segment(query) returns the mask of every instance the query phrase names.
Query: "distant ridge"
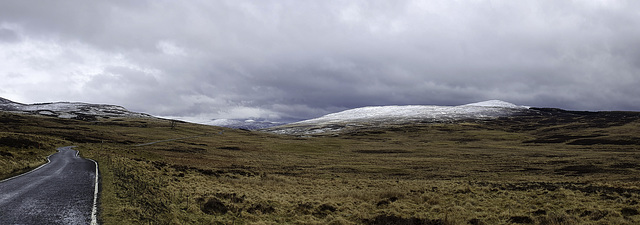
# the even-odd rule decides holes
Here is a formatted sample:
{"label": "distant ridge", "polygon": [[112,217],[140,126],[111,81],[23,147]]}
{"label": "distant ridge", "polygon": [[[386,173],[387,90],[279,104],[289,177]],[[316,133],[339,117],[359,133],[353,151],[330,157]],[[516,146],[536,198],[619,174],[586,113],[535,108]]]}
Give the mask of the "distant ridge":
{"label": "distant ridge", "polygon": [[491,118],[509,115],[529,109],[523,106],[518,106],[514,104],[498,100],[491,100],[482,102],[474,103],[458,106],[444,106],[422,105],[392,106],[380,106],[364,107],[352,109],[330,114],[317,118],[298,122],[293,124],[318,123],[353,122],[364,121],[369,122],[376,121],[403,122],[407,120],[411,121],[416,120],[443,120],[458,119],[481,118]]}
{"label": "distant ridge", "polygon": [[447,122],[471,119],[491,119],[501,117],[531,113],[530,107],[522,106],[499,100],[491,100],[457,106],[412,105],[402,106],[374,106],[357,108],[329,114],[324,116],[280,126],[264,129],[265,131],[282,134],[306,135],[313,134],[318,134],[330,132],[336,132],[349,127],[361,127],[412,123],[417,122]]}
{"label": "distant ridge", "polygon": [[280,125],[284,125],[284,123],[278,122],[274,122],[259,120],[248,119],[244,120],[238,119],[216,119],[209,121],[205,122],[201,122],[201,124],[216,126],[234,128],[239,129],[254,130],[266,128]]}
{"label": "distant ridge", "polygon": [[121,106],[104,104],[95,104],[76,102],[61,102],[45,103],[27,104],[19,103],[0,97],[0,111],[24,113],[63,118],[86,120],[94,120],[98,118],[121,117],[152,117],[151,115],[143,113],[132,112]]}

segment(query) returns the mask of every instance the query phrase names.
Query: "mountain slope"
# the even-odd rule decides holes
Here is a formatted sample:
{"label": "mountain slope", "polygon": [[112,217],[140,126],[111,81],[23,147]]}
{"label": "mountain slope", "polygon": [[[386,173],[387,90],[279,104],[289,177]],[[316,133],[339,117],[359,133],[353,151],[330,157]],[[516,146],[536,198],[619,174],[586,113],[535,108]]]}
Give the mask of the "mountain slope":
{"label": "mountain slope", "polygon": [[488,119],[523,114],[527,114],[532,112],[529,108],[498,100],[487,101],[457,106],[410,105],[408,106],[377,106],[357,108],[330,114],[318,118],[292,123],[287,125],[270,128],[263,130],[275,133],[284,134],[305,135],[339,131],[343,129],[352,127],[373,126],[400,124],[419,122],[425,123],[446,122],[473,119]]}
{"label": "mountain slope", "polygon": [[150,115],[142,113],[132,112],[121,106],[102,104],[94,104],[75,102],[62,102],[48,103],[26,104],[18,103],[4,98],[0,98],[0,111],[17,112],[42,115],[63,118],[87,120],[94,120],[98,117],[106,118],[111,117],[153,117]]}

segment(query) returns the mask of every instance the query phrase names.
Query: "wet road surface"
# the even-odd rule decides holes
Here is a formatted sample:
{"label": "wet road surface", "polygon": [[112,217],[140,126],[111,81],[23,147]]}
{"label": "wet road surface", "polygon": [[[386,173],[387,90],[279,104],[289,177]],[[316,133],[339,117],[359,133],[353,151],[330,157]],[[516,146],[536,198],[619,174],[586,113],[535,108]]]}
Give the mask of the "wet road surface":
{"label": "wet road surface", "polygon": [[74,146],[57,148],[59,152],[49,156],[50,162],[35,170],[0,182],[0,224],[90,224],[95,223],[95,197],[97,193],[96,182],[97,166],[94,161],[79,157],[76,150],[70,149]]}

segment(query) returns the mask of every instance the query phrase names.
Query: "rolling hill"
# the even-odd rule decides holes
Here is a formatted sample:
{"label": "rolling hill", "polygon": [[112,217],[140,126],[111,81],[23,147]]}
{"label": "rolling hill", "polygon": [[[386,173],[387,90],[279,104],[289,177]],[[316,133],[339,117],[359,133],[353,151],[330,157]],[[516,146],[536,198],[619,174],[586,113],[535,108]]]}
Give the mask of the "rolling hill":
{"label": "rolling hill", "polygon": [[75,102],[60,102],[46,103],[26,104],[14,102],[8,99],[0,98],[0,111],[24,113],[48,116],[71,119],[90,120],[95,120],[98,118],[121,117],[152,117],[151,115],[142,113],[132,112],[121,106],[102,104],[95,104]]}
{"label": "rolling hill", "polygon": [[498,100],[487,101],[457,106],[407,105],[409,106],[378,106],[357,108],[329,114],[321,117],[264,129],[266,131],[279,134],[306,135],[333,133],[339,132],[347,130],[395,125],[417,123],[443,123],[467,120],[488,120],[503,117],[534,114],[538,112],[525,106],[520,106],[510,103]]}
{"label": "rolling hill", "polygon": [[[586,112],[547,108],[523,107],[495,101],[462,106],[426,107],[404,107],[404,109],[422,109],[422,114],[391,107],[369,109],[350,111],[305,123],[312,126],[344,126],[339,131],[299,135],[280,135],[268,132],[233,129],[189,123],[177,123],[152,117],[96,117],[95,121],[69,119],[26,112],[0,112],[0,171],[4,177],[37,167],[56,146],[77,145],[81,155],[99,162],[101,177],[100,215],[102,224],[445,224],[640,224],[640,112]],[[435,112],[449,112],[448,116],[435,118]],[[414,119],[389,119],[389,114]],[[372,122],[362,121],[365,117],[377,118]]]}

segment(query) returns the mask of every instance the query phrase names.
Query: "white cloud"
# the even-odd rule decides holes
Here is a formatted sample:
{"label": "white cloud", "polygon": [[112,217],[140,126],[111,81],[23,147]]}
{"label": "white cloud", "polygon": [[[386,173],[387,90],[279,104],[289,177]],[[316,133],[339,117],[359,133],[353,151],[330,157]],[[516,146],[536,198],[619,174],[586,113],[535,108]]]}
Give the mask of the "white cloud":
{"label": "white cloud", "polygon": [[[0,48],[4,50],[0,52],[0,74],[5,82],[0,82],[0,89],[4,90],[4,96],[20,101],[28,102],[61,101],[89,101],[97,97],[87,95],[92,87],[87,85],[100,74],[104,74],[108,67],[125,67],[145,73],[157,72],[131,63],[125,56],[103,51],[77,41],[66,42],[54,39],[23,38],[19,43],[0,43]],[[108,96],[109,92],[100,94]]]}
{"label": "white cloud", "polygon": [[187,55],[185,49],[176,45],[176,44],[170,41],[159,41],[156,45],[156,46],[162,53],[173,56],[185,56]]}

